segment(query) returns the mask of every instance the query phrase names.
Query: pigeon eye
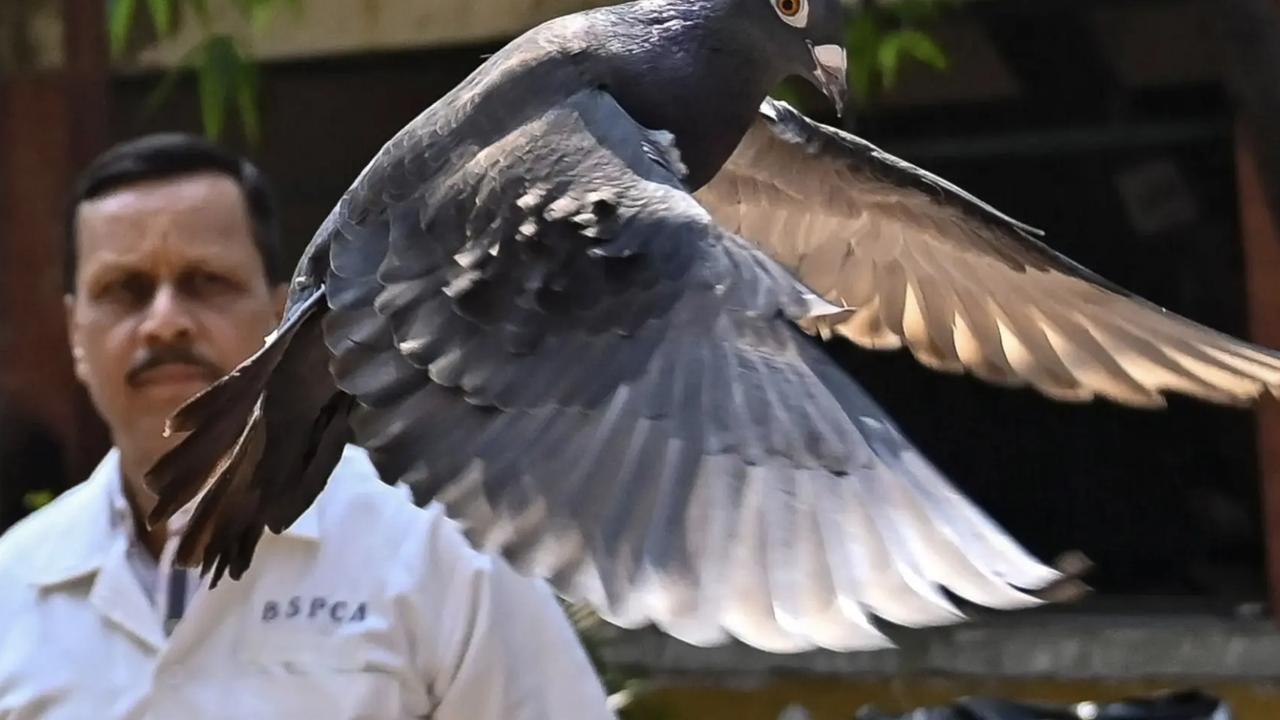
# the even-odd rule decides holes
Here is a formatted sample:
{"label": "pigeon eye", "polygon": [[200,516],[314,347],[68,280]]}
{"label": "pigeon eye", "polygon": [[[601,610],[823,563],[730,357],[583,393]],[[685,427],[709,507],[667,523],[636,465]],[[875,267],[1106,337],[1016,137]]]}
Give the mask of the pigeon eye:
{"label": "pigeon eye", "polygon": [[807,0],[772,0],[775,10],[785,22],[796,27],[803,27],[807,24],[808,8],[808,4]]}

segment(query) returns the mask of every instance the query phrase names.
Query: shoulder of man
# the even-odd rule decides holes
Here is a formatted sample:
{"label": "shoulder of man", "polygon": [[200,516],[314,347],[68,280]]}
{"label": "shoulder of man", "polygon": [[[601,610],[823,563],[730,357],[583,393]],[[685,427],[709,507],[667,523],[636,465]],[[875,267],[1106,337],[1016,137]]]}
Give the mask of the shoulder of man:
{"label": "shoulder of man", "polygon": [[401,484],[388,484],[378,473],[367,453],[357,446],[349,446],[329,480],[329,484],[316,502],[321,543],[362,544],[363,550],[404,572],[410,582],[422,582],[464,572],[491,572],[495,558],[474,548],[465,537],[460,525],[449,517],[442,503],[431,502],[422,507],[415,505],[410,489]]}
{"label": "shoulder of man", "polygon": [[407,526],[423,522],[422,511],[413,502],[411,493],[406,486],[389,484],[382,479],[366,451],[356,445],[348,445],[322,492],[308,512],[316,514],[322,540],[334,535],[345,538],[351,527],[359,527],[375,536],[385,534],[376,530],[380,526],[385,527],[385,533],[403,532]]}

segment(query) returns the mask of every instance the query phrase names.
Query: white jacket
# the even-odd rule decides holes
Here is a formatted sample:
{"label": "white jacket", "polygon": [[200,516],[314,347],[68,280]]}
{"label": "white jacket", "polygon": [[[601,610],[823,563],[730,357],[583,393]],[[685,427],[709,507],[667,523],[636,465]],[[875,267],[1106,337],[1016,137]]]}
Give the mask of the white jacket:
{"label": "white jacket", "polygon": [[603,690],[583,650],[546,584],[519,576],[505,563],[474,551],[437,505],[418,510],[397,489],[381,483],[364,452],[351,448],[316,502],[285,534],[265,534],[249,571],[240,582],[225,580],[213,591],[201,588],[169,638],[128,562],[129,531],[110,522],[112,487],[120,482],[118,455],[113,451],[86,482],[0,536],[0,720],[167,719],[379,719],[420,718],[486,720],[610,718]]}

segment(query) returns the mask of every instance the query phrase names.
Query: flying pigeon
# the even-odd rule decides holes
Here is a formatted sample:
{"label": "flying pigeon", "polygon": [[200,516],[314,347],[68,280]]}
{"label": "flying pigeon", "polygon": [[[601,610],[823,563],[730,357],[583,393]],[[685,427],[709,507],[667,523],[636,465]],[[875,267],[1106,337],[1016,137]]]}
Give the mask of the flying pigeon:
{"label": "flying pigeon", "polygon": [[840,107],[845,90],[844,24],[839,0],[643,0],[557,18],[515,39],[385,145],[325,220],[298,265],[284,321],[255,356],[175,413],[170,432],[191,432],[147,476],[158,497],[153,523],[198,500],[180,550],[180,561],[235,579],[245,571],[264,529],[280,533],[313,502],[349,439],[367,448],[385,479],[410,485],[419,504],[439,500],[475,543],[623,626],[651,625],[697,646],[739,640],[770,652],[887,647],[876,619],[914,627],[957,622],[962,616],[953,597],[997,609],[1035,605],[1034,591],[1059,579],[948,483],[855,381],[826,355],[819,340],[841,337],[875,350],[905,347],[927,367],[1035,389],[1054,399],[1160,406],[1167,391],[1238,405],[1280,389],[1280,355],[1195,324],[1127,293],[1041,244],[1038,233],[948,183],[844,132],[812,121],[766,94],[788,75],[808,78]]}

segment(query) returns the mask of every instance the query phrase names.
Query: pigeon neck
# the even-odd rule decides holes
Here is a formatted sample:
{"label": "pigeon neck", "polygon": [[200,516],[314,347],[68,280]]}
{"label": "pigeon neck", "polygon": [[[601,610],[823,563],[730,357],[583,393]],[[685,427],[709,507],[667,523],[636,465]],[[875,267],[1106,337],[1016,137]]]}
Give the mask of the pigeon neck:
{"label": "pigeon neck", "polygon": [[653,15],[631,26],[630,49],[610,84],[610,90],[629,114],[646,127],[672,132],[689,173],[686,182],[695,190],[710,181],[732,154],[756,117],[760,105],[775,80],[766,61],[730,23],[708,21],[705,17],[685,18],[676,10],[673,15]]}

